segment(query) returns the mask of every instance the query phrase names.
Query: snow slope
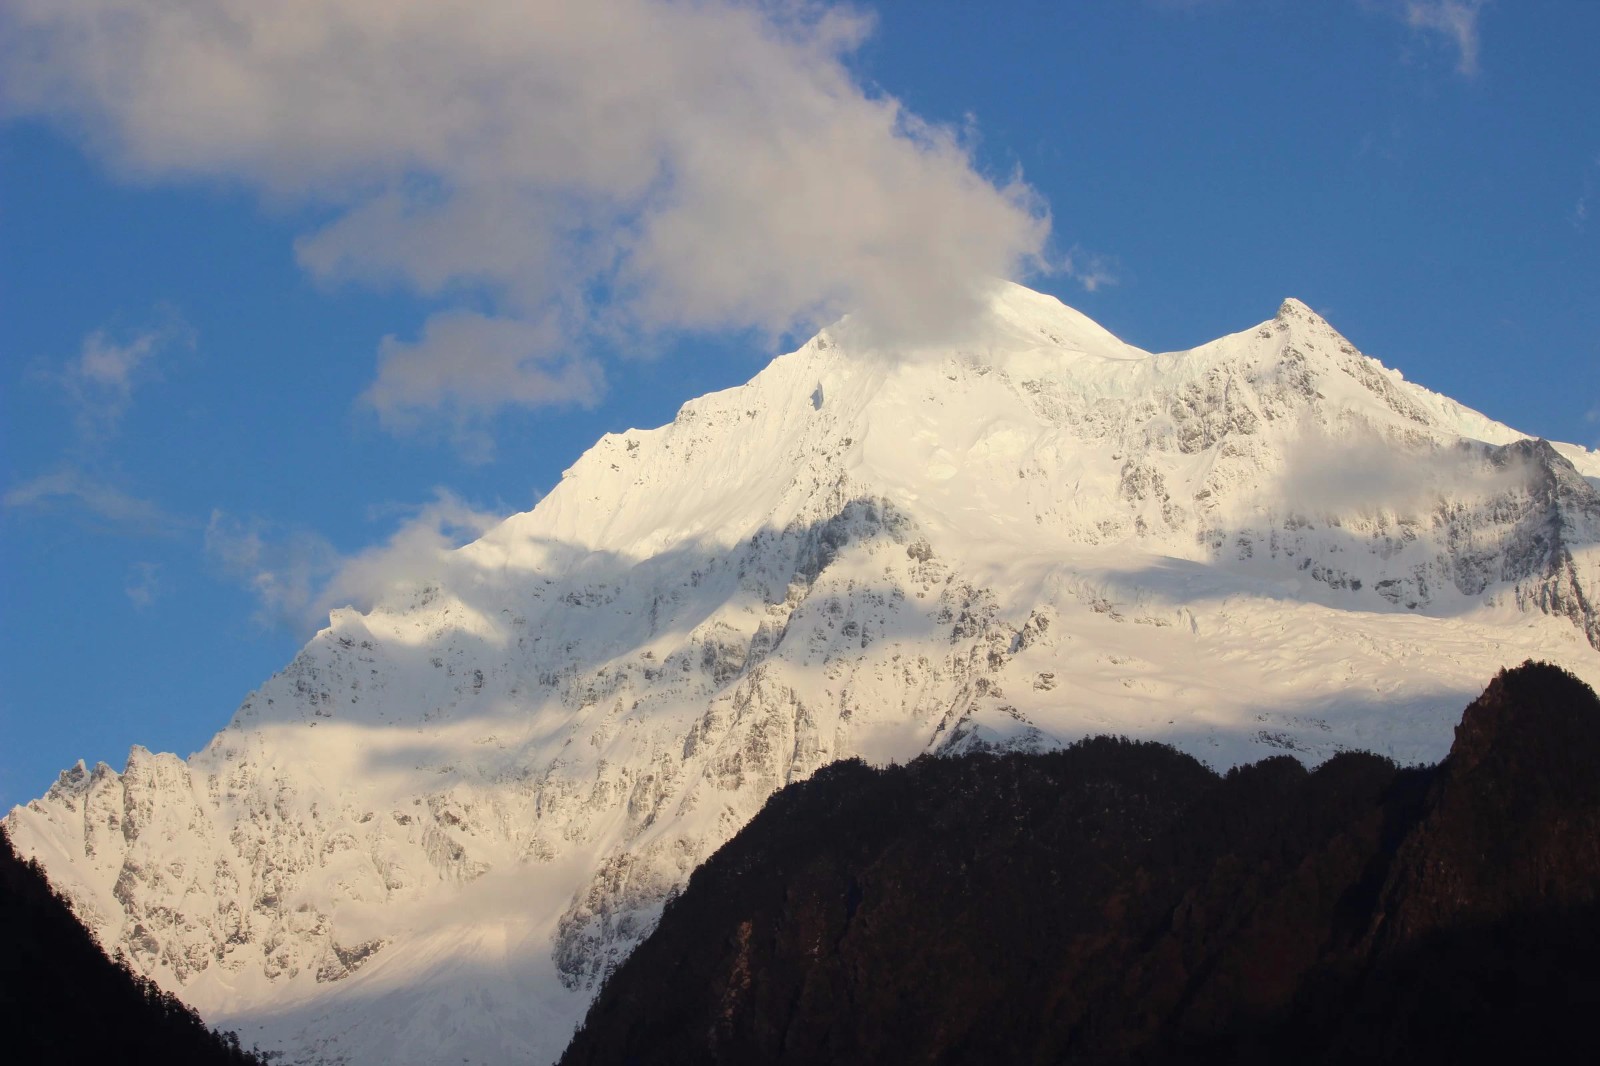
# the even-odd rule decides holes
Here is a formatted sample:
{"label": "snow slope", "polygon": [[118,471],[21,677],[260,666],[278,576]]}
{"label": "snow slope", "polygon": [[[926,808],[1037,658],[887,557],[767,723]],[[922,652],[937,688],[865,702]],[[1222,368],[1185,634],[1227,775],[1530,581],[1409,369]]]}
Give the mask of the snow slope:
{"label": "snow slope", "polygon": [[1534,440],[1418,386],[1361,354],[1304,305],[1290,299],[1270,322],[1183,353],[1149,355],[1051,298],[1007,284],[974,340],[890,357],[840,323],[739,387],[686,403],[670,426],[603,437],[534,511],[515,516],[364,613],[345,609],[188,761],[135,748],[124,771],[77,765],[42,798],[7,816],[18,850],[37,857],[103,941],[215,1021],[294,1060],[373,1064],[550,1059],[559,1053],[600,978],[650,927],[665,897],[780,786],[843,756],[885,761],[993,747],[1045,747],[1102,731],[1166,740],[1219,766],[1287,750],[1311,762],[1352,746],[1410,761],[1440,758],[1459,712],[1498,668],[1537,655],[1600,685],[1600,453]]}

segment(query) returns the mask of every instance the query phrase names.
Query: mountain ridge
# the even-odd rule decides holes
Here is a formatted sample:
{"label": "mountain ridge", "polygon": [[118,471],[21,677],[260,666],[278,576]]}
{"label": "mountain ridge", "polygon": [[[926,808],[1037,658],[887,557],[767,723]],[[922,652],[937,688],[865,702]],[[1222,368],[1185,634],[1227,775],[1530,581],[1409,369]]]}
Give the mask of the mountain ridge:
{"label": "mountain ridge", "polygon": [[1052,754],[920,760],[887,769],[840,762],[774,795],[755,819],[697,869],[652,934],[607,981],[561,1063],[600,1062],[1485,1062],[1556,1053],[1585,1039],[1585,1009],[1600,1001],[1589,963],[1600,937],[1600,793],[1591,768],[1600,751],[1600,700],[1570,674],[1532,662],[1499,674],[1465,710],[1449,755],[1437,766],[1404,768],[1366,753],[1344,753],[1310,771],[1281,755],[1219,775],[1169,747],[1099,736]]}
{"label": "mountain ridge", "polygon": [[[126,769],[74,767],[43,797],[6,817],[18,847],[40,860],[101,940],[242,1038],[313,1060],[425,1062],[438,1055],[554,1057],[598,981],[652,925],[663,900],[775,790],[843,756],[901,762],[923,752],[1049,748],[1107,729],[1170,742],[1219,766],[1282,751],[1314,763],[1356,746],[1419,762],[1443,752],[1456,711],[1497,668],[1540,654],[1600,682],[1593,595],[1600,574],[1600,455],[1536,442],[1410,382],[1361,354],[1302,303],[1286,300],[1273,320],[1184,353],[1144,354],[1053,299],[1008,285],[983,329],[948,350],[864,351],[848,320],[775,361],[747,384],[686,402],[670,425],[603,436],[540,503],[402,582],[366,610],[343,609],[189,761],[134,749]],[[458,1004],[461,1019],[429,1024],[440,1003]]]}

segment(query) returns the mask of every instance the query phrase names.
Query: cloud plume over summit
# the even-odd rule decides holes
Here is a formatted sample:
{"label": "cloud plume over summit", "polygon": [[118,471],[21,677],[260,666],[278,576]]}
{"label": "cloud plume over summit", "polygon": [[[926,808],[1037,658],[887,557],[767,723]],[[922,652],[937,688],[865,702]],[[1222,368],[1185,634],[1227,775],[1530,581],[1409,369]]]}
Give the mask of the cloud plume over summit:
{"label": "cloud plume over summit", "polygon": [[848,66],[871,21],[850,10],[804,0],[489,0],[459,7],[422,0],[209,0],[14,0],[0,14],[0,89],[8,113],[47,117],[79,131],[94,152],[137,180],[221,180],[250,187],[272,201],[313,206],[324,221],[296,243],[300,264],[319,280],[399,286],[434,299],[439,314],[515,323],[476,330],[497,343],[449,348],[434,343],[446,326],[430,324],[414,346],[389,349],[366,400],[395,426],[442,409],[457,420],[503,406],[586,401],[600,383],[591,339],[730,328],[783,332],[851,311],[897,337],[944,329],[974,309],[988,278],[1014,275],[1041,254],[1050,223],[1036,195],[1018,179],[995,181],[976,170],[966,132],[922,121],[893,98],[865,88]]}

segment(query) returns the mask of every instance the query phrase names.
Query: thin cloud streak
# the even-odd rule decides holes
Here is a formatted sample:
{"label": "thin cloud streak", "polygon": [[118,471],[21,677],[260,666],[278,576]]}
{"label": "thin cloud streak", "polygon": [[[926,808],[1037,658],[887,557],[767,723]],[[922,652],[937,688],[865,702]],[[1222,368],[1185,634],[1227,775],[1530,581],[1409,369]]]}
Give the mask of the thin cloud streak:
{"label": "thin cloud streak", "polygon": [[13,0],[0,10],[0,96],[6,111],[64,122],[122,172],[146,180],[230,179],[272,198],[332,208],[332,221],[296,242],[302,268],[328,284],[397,285],[447,304],[415,340],[385,339],[367,402],[390,430],[412,430],[434,414],[457,430],[502,408],[595,402],[601,376],[590,352],[594,341],[752,327],[776,337],[851,312],[887,340],[913,342],[954,332],[981,310],[989,278],[1017,276],[1041,263],[1051,221],[1040,199],[1021,179],[990,179],[976,169],[967,132],[926,122],[856,81],[848,61],[873,27],[863,13],[811,0],[589,0],[487,0],[463,7],[424,0],[211,0]]}
{"label": "thin cloud streak", "polygon": [[189,525],[182,519],[169,514],[154,502],[134,496],[76,467],[65,466],[12,487],[0,499],[0,507],[14,511],[35,511],[68,510],[99,521],[119,532],[142,535],[165,536],[178,534]]}

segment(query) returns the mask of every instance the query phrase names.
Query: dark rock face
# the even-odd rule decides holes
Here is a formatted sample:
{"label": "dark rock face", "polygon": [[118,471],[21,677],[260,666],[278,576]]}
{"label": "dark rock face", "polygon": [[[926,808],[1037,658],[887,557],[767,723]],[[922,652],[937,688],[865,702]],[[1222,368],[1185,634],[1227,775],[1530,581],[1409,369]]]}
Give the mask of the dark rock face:
{"label": "dark rock face", "polygon": [[0,1030],[0,1060],[16,1063],[109,1061],[113,1062],[207,1064],[246,1066],[262,1061],[239,1048],[235,1036],[215,1033],[177,999],[108,959],[48,883],[38,865],[21,861],[0,828]]}
{"label": "dark rock face", "polygon": [[1343,754],[1311,772],[1283,757],[1221,775],[1166,747],[1099,738],[1053,754],[927,759],[886,771],[843,762],[775,795],[757,819],[699,869],[648,940],[609,979],[562,1063],[793,1062],[1186,1062],[1513,1061],[1588,1039],[1588,1009],[1600,1003],[1600,700],[1556,667],[1531,664],[1501,674],[1465,713],[1451,755],[1436,768],[1401,769],[1375,755]]}

